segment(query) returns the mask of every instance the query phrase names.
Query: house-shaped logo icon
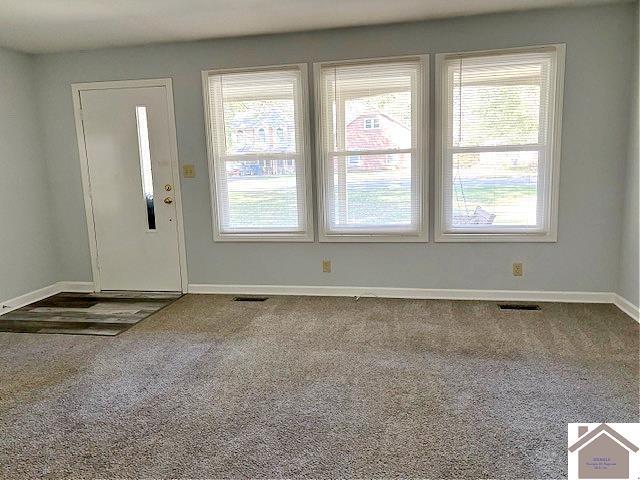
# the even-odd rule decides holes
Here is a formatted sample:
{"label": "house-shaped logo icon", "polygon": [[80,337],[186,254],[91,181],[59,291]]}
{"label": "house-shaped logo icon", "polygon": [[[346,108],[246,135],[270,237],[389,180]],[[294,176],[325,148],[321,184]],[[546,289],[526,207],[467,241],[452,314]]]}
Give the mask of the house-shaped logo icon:
{"label": "house-shaped logo icon", "polygon": [[569,452],[578,452],[578,479],[629,479],[629,462],[631,454],[638,452],[639,448],[606,424],[601,424],[590,431],[588,426],[578,426],[578,439],[573,445],[569,446]]}

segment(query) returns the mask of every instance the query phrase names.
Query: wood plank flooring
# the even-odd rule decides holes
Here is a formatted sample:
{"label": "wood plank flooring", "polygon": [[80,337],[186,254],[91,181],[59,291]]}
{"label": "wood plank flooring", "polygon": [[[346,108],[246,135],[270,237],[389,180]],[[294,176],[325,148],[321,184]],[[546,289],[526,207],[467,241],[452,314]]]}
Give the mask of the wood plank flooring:
{"label": "wood plank flooring", "polygon": [[183,294],[168,292],[119,292],[114,291],[95,293],[62,293],[55,295],[0,316],[0,332],[45,333],[112,336],[117,335],[178,299]]}

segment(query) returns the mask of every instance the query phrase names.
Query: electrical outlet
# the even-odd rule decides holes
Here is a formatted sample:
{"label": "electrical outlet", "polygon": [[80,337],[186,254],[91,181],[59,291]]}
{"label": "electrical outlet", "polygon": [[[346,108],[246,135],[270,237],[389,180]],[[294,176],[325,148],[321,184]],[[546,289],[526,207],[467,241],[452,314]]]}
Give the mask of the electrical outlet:
{"label": "electrical outlet", "polygon": [[183,177],[186,178],[194,178],[195,176],[195,170],[194,165],[190,164],[186,164],[184,165],[183,166]]}
{"label": "electrical outlet", "polygon": [[330,273],[331,271],[331,261],[326,259],[322,261],[322,271],[325,273]]}
{"label": "electrical outlet", "polygon": [[523,276],[523,264],[519,262],[513,263],[512,270],[513,276]]}

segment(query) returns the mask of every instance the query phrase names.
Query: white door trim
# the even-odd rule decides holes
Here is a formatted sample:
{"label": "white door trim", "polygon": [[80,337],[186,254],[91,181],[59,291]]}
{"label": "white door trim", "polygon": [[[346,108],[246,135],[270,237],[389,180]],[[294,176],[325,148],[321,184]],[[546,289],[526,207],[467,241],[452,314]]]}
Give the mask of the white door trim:
{"label": "white door trim", "polygon": [[171,146],[171,167],[174,190],[178,239],[179,259],[182,292],[187,292],[188,282],[184,228],[183,221],[180,176],[178,157],[176,128],[171,77],[161,79],[152,79],[75,83],[71,85],[72,89],[73,104],[82,180],[89,245],[93,278],[95,286],[95,291],[101,291],[100,277],[97,256],[97,247],[90,181],[84,133],[80,95],[81,91],[143,87],[164,87],[167,99],[169,124],[169,142]]}

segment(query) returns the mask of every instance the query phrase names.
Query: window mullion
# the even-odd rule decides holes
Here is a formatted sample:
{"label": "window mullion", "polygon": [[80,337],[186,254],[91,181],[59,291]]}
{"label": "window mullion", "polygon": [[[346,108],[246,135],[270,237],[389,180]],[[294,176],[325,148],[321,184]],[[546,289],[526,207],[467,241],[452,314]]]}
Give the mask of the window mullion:
{"label": "window mullion", "polygon": [[335,157],[357,156],[372,155],[393,154],[415,153],[416,149],[414,148],[408,148],[404,149],[382,149],[360,150],[354,150],[332,151],[328,154]]}
{"label": "window mullion", "polygon": [[298,153],[288,153],[266,152],[261,152],[257,153],[233,154],[225,154],[220,156],[220,159],[225,162],[249,161],[266,160],[281,160],[300,159],[302,155]]}
{"label": "window mullion", "polygon": [[509,152],[532,151],[542,151],[548,147],[543,144],[520,144],[516,145],[513,145],[478,146],[448,146],[447,149],[452,153],[478,153],[487,152],[491,153],[496,152]]}

